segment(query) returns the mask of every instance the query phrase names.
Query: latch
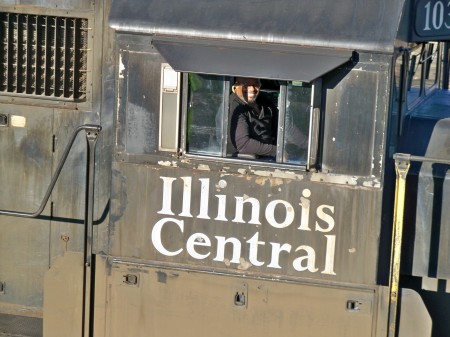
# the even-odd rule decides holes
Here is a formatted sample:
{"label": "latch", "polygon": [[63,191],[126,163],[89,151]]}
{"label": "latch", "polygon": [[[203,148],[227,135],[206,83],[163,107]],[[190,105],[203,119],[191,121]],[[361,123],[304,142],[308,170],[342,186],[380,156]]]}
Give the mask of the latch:
{"label": "latch", "polygon": [[236,308],[241,308],[245,309],[248,305],[248,287],[246,283],[242,282],[238,282],[234,284],[233,289],[233,303]]}
{"label": "latch", "polygon": [[134,286],[138,286],[139,276],[135,274],[126,274],[124,275],[123,276],[123,283],[127,285]]}
{"label": "latch", "polygon": [[236,292],[234,300],[235,305],[238,306],[245,306],[246,302],[246,295],[242,292],[240,292],[242,293]]}
{"label": "latch", "polygon": [[360,307],[362,303],[358,301],[354,300],[348,300],[346,304],[346,310],[350,312],[358,312],[362,309]]}

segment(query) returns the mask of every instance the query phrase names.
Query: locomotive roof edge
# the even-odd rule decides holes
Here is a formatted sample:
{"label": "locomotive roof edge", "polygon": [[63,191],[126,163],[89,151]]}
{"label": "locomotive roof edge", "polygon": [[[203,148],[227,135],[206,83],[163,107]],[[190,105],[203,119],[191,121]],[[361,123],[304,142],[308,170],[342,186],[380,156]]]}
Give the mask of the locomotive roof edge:
{"label": "locomotive roof edge", "polygon": [[361,0],[357,1],[337,0],[332,3],[324,1],[292,0],[284,0],[283,3],[264,0],[260,1],[256,9],[254,3],[223,1],[216,3],[200,0],[193,6],[190,0],[113,0],[108,24],[117,31],[177,37],[189,40],[209,39],[227,42],[237,41],[329,48],[348,50],[364,50],[389,53],[393,51],[398,35],[405,0]]}

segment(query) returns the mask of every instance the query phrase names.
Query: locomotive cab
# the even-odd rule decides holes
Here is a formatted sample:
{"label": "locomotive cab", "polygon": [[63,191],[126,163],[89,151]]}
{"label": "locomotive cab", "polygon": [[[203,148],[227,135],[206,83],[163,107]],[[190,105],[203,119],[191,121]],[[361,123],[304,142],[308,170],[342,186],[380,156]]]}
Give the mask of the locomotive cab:
{"label": "locomotive cab", "polygon": [[[114,233],[110,248],[112,273],[108,280],[108,324],[111,336],[126,334],[122,321],[133,322],[125,328],[138,335],[150,330],[166,335],[214,330],[215,335],[233,335],[225,326],[234,326],[239,333],[282,334],[305,331],[305,335],[350,336],[380,336],[387,333],[390,289],[381,276],[390,265],[385,252],[390,250],[390,241],[381,241],[382,228],[392,225],[381,217],[384,186],[389,118],[394,42],[398,32],[391,22],[369,20],[357,28],[340,26],[342,18],[314,31],[307,28],[309,19],[319,15],[314,4],[303,3],[304,11],[290,16],[271,5],[260,10],[280,16],[271,26],[255,27],[249,23],[258,19],[240,21],[231,26],[222,16],[222,9],[208,7],[209,15],[200,17],[188,4],[153,3],[161,10],[150,13],[138,2],[114,1],[110,17],[111,26],[116,30],[118,63],[116,141],[113,184],[114,206],[112,225]],[[230,95],[236,77],[251,77],[261,80],[261,91],[268,95],[278,110],[276,155],[272,160],[236,155],[230,149]],[[425,309],[416,292],[404,290],[405,314],[409,307]],[[289,142],[294,127],[306,135],[306,146],[292,150]],[[130,297],[152,299],[133,308],[120,306]],[[382,4],[400,18],[403,10],[399,4],[386,1]],[[414,334],[421,335],[431,326],[427,323],[415,329]],[[422,321],[430,321],[425,310],[419,310]],[[339,12],[342,16],[363,14],[357,9],[350,13]],[[306,29],[314,38],[313,42],[301,33]],[[325,316],[330,318],[329,322],[310,318]],[[372,2],[371,10],[380,11],[378,3]],[[172,317],[177,317],[177,326],[170,325]],[[175,22],[183,22],[174,33]],[[252,321],[264,322],[257,326],[251,325]],[[268,318],[266,312],[279,313]]]}
{"label": "locomotive cab", "polygon": [[[201,336],[231,337],[244,335],[313,337],[436,337],[449,330],[438,306],[450,307],[448,252],[449,219],[445,205],[448,198],[448,105],[449,57],[447,7],[442,0],[326,0],[240,1],[136,0],[74,1],[44,5],[32,0],[22,5],[0,5],[0,22],[0,128],[2,171],[0,182],[10,197],[0,199],[0,224],[7,234],[0,237],[0,335],[31,335],[4,326],[8,316],[43,325],[36,334],[44,337]],[[270,155],[249,152],[236,145],[237,123],[233,104],[242,79],[252,79],[252,92],[267,105],[257,113],[270,112]],[[38,212],[11,211],[26,200],[37,206],[45,197]]]}

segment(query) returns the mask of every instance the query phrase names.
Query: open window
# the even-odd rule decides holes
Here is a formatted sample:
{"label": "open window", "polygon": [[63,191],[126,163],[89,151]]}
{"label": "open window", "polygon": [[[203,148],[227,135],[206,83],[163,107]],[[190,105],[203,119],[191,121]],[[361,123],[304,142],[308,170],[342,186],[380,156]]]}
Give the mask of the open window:
{"label": "open window", "polygon": [[279,81],[267,79],[261,79],[260,94],[264,94],[273,104],[277,110],[276,143],[276,156],[270,159],[266,157],[246,155],[236,155],[230,141],[231,113],[229,109],[229,99],[234,78],[222,76],[191,73],[183,73],[182,113],[183,127],[181,141],[181,151],[187,156],[202,156],[216,158],[229,158],[237,160],[253,160],[262,162],[270,161],[282,164],[290,164],[309,168],[316,164],[317,150],[318,125],[320,110],[320,80],[313,83],[289,81]]}
{"label": "open window", "polygon": [[424,97],[437,88],[437,85],[439,81],[438,74],[440,73],[439,69],[441,60],[441,45],[436,42],[429,42],[427,43],[413,45],[409,53],[410,54],[409,63],[407,95],[407,103],[409,109],[413,108]]}
{"label": "open window", "polygon": [[[124,160],[149,160],[148,154],[159,160],[184,157],[198,160],[242,163],[249,160],[253,164],[283,166],[303,170],[315,167],[318,157],[319,120],[321,113],[321,80],[307,81],[284,81],[265,78],[261,79],[260,93],[268,97],[277,111],[274,145],[276,149],[275,155],[269,159],[256,156],[252,157],[239,155],[232,149],[230,137],[230,96],[236,77],[228,76],[176,71],[156,53],[148,52],[136,52],[124,49],[120,51],[121,71],[118,80],[118,90],[120,94],[118,110],[118,151]],[[159,86],[152,85],[159,82]]]}

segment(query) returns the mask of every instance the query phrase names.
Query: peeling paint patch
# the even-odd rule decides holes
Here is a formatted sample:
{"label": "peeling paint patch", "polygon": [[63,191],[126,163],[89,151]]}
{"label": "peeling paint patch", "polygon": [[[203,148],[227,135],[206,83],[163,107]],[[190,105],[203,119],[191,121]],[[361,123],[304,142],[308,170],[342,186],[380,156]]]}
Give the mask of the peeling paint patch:
{"label": "peeling paint patch", "polygon": [[166,283],[167,281],[167,275],[166,273],[161,271],[157,271],[156,274],[157,272],[157,281],[160,283]]}
{"label": "peeling paint patch", "polygon": [[363,186],[366,187],[378,187],[378,189],[381,185],[379,180],[377,179],[373,179],[375,180],[365,181],[363,182]]}
{"label": "peeling paint patch", "polygon": [[222,177],[230,175],[231,174],[226,172],[230,170],[230,167],[228,167],[224,166],[224,168],[223,166],[221,170],[221,174],[220,176]]}
{"label": "peeling paint patch", "polygon": [[255,179],[255,183],[261,186],[264,186],[267,180],[267,178],[258,177]]}
{"label": "peeling paint patch", "polygon": [[243,174],[247,174],[247,170],[245,169],[238,169],[238,173]]}
{"label": "peeling paint patch", "polygon": [[124,77],[125,66],[124,65],[122,59],[122,54],[119,54],[119,79],[123,79]]}
{"label": "peeling paint patch", "polygon": [[349,251],[349,253],[355,253],[356,252],[356,248],[350,248]]}
{"label": "peeling paint patch", "polygon": [[354,186],[358,184],[358,177],[354,176],[337,175],[318,173],[313,173],[311,177],[311,181],[316,182],[326,182],[340,184],[346,185],[350,185]]}
{"label": "peeling paint patch", "polygon": [[209,171],[211,170],[209,166],[210,165],[201,164],[200,163],[197,167],[198,170]]}
{"label": "peeling paint patch", "polygon": [[[271,186],[275,187],[276,186],[280,186],[284,184],[285,182],[285,181],[279,178],[275,178],[270,180]],[[278,190],[281,191],[281,189]]]}
{"label": "peeling paint patch", "polygon": [[273,171],[269,171],[257,170],[252,171],[253,174],[264,177],[277,178],[286,179],[290,179],[303,180],[304,178],[305,177],[301,174],[296,174],[295,172],[289,171],[283,171],[276,169],[278,170]]}
{"label": "peeling paint patch", "polygon": [[240,261],[240,263],[238,267],[239,270],[248,270],[252,265],[251,263],[247,261],[243,258],[241,256]]}
{"label": "peeling paint patch", "polygon": [[227,182],[224,180],[220,180],[216,185],[216,189],[223,189],[227,187]]}
{"label": "peeling paint patch", "polygon": [[177,167],[177,162],[175,161],[158,161],[158,165],[170,167]]}
{"label": "peeling paint patch", "polygon": [[272,176],[272,172],[268,171],[264,171],[260,170],[258,171],[252,171],[253,174],[260,176],[268,177]]}

